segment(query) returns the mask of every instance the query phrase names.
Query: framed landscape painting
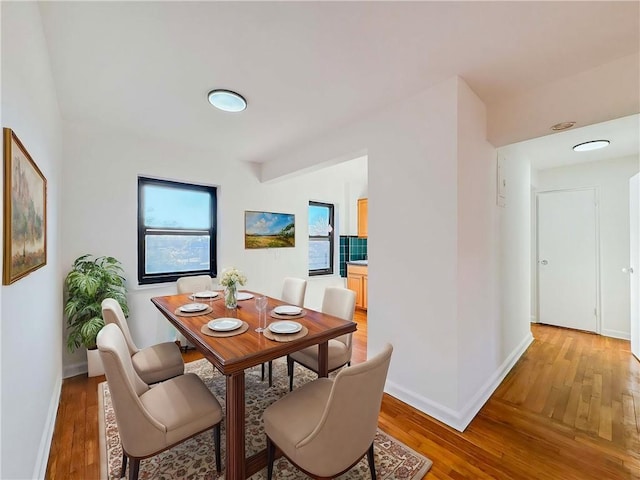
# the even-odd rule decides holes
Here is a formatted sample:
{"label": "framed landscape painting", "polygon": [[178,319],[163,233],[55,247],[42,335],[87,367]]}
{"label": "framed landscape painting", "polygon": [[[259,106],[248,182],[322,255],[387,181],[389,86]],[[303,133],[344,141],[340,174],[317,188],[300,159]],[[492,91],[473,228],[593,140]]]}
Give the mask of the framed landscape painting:
{"label": "framed landscape painting", "polygon": [[7,286],[46,264],[47,253],[46,248],[46,179],[12,129],[3,128],[4,150],[4,207],[3,284]]}
{"label": "framed landscape painting", "polygon": [[295,247],[295,216],[291,214],[276,213],[252,211],[245,211],[245,249],[251,249],[270,248]]}

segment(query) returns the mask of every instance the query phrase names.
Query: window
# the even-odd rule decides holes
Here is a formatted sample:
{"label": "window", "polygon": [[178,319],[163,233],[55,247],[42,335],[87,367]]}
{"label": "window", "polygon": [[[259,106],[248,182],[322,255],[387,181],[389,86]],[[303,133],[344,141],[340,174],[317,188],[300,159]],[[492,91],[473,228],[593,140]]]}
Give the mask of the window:
{"label": "window", "polygon": [[138,182],[138,279],[140,284],[149,284],[174,281],[182,276],[201,274],[216,276],[216,188],[212,187],[139,177]]}
{"label": "window", "polygon": [[334,238],[333,230],[334,220],[334,205],[317,202],[309,202],[308,220],[309,224],[309,275],[318,275],[333,274]]}

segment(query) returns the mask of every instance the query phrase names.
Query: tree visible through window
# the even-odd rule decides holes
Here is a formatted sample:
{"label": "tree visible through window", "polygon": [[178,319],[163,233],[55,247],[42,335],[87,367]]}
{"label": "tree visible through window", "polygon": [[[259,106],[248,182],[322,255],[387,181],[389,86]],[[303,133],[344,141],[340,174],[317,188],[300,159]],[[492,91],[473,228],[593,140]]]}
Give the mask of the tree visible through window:
{"label": "tree visible through window", "polygon": [[334,218],[334,205],[317,202],[309,202],[308,218],[309,226],[309,275],[316,275],[333,274],[334,232],[333,234]]}
{"label": "tree visible through window", "polygon": [[139,283],[144,284],[174,281],[181,276],[203,274],[216,275],[216,244],[215,240],[216,222],[216,188],[212,187],[139,177],[138,182],[138,277]]}

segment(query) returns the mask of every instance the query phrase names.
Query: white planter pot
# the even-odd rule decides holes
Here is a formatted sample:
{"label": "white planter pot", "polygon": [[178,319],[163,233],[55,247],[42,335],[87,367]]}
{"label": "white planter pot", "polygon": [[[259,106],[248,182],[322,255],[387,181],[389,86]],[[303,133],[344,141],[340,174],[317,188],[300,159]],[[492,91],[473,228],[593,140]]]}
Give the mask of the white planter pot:
{"label": "white planter pot", "polygon": [[87,350],[87,354],[88,376],[93,377],[97,376],[104,375],[104,370],[98,348],[91,350]]}

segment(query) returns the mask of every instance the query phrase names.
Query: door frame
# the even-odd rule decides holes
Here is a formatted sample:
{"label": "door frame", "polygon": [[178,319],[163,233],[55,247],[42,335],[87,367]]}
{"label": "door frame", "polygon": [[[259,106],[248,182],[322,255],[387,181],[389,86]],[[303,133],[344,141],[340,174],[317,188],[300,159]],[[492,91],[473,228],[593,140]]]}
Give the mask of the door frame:
{"label": "door frame", "polygon": [[601,299],[601,284],[600,280],[601,276],[600,245],[600,223],[599,218],[600,190],[598,185],[589,186],[570,188],[556,188],[540,190],[536,189],[535,194],[535,259],[536,270],[535,289],[535,302],[536,308],[535,317],[536,323],[540,323],[540,292],[539,235],[539,195],[553,193],[581,191],[590,190],[594,192],[595,206],[594,210],[595,240],[596,284],[596,334],[601,335],[602,330]]}

